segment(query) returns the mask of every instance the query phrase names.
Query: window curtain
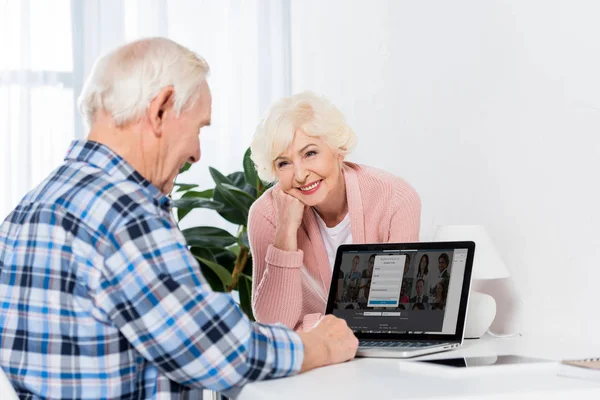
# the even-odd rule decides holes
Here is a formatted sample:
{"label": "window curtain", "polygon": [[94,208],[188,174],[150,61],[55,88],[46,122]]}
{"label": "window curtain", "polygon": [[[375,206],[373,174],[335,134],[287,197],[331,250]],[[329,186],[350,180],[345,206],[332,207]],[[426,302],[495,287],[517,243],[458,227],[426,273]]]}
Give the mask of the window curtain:
{"label": "window curtain", "polygon": [[[213,187],[207,166],[212,166],[226,173],[241,170],[244,151],[249,145],[256,126],[269,105],[280,97],[290,94],[290,0],[231,0],[209,1],[187,0],[52,0],[0,0],[0,48],[4,49],[0,63],[0,221],[14,208],[24,194],[36,185],[62,161],[71,140],[86,137],[87,130],[76,108],[76,100],[96,58],[119,45],[142,37],[159,36],[169,37],[203,56],[211,66],[209,81],[213,95],[212,125],[201,133],[202,160],[186,173],[185,182],[198,184],[203,188]],[[206,210],[195,210],[183,221],[187,226],[210,225],[231,228],[216,213]]]}

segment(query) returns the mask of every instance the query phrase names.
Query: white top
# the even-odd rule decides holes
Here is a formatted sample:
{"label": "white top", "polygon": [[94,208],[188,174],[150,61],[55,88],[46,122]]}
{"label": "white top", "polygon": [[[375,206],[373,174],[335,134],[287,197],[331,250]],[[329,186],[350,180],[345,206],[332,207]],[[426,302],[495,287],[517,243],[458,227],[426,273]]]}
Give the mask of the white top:
{"label": "white top", "polygon": [[325,223],[316,211],[313,209],[317,222],[321,236],[323,240],[328,257],[331,269],[333,270],[337,249],[341,244],[352,244],[352,239],[350,222],[349,213],[347,213],[343,220],[339,224],[334,227],[327,227]]}

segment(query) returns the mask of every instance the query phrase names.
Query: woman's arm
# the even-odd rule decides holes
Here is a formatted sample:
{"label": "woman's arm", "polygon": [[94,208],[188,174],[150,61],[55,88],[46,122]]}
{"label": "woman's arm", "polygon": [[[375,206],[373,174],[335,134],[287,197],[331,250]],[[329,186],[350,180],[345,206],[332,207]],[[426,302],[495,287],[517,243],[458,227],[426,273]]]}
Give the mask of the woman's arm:
{"label": "woman's arm", "polygon": [[253,310],[257,321],[265,323],[275,323],[280,322],[292,329],[296,328],[301,315],[302,303],[301,274],[300,269],[303,263],[303,250],[289,251],[278,249],[275,245],[276,228],[273,223],[253,207],[250,211],[248,223],[249,242],[253,259],[253,279],[252,302]]}
{"label": "woman's arm", "polygon": [[398,185],[395,191],[392,201],[393,205],[392,209],[394,210],[390,221],[390,228],[388,242],[415,242],[419,241],[421,210],[421,202],[418,193],[408,184]]}

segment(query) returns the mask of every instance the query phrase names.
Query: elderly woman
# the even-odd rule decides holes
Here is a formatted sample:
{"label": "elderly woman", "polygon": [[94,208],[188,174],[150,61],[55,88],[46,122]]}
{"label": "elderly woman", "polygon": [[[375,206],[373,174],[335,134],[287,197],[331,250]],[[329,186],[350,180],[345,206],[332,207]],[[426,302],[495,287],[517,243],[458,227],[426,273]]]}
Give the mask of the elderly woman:
{"label": "elderly woman", "polygon": [[255,202],[250,211],[248,224],[250,244],[254,262],[252,302],[255,315],[259,322],[280,322],[297,330],[310,329],[325,311],[337,247],[344,243],[413,242],[418,240],[420,224],[420,199],[415,190],[403,180],[381,170],[344,161],[345,157],[355,148],[356,137],[339,110],[327,100],[310,92],[304,92],[281,100],[274,104],[258,127],[251,146],[253,161],[262,180],[277,183]]}

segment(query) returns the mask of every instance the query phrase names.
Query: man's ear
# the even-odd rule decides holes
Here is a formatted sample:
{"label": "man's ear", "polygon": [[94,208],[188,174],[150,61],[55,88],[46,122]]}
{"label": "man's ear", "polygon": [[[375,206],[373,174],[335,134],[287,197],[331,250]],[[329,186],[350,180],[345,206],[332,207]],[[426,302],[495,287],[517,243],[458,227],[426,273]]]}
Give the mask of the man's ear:
{"label": "man's ear", "polygon": [[156,136],[160,136],[162,134],[164,117],[165,119],[167,112],[172,111],[173,104],[174,90],[172,86],[169,86],[162,89],[158,94],[151,102],[148,111],[148,116],[150,124],[151,125]]}

